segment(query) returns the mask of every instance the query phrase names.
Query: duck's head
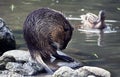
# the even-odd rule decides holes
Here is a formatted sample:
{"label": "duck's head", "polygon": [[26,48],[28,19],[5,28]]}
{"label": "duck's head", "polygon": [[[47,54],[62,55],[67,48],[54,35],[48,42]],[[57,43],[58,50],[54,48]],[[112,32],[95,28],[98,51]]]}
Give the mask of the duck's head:
{"label": "duck's head", "polygon": [[105,21],[105,12],[106,11],[103,10],[99,11],[99,12],[98,16],[92,13],[88,13],[85,15],[81,15],[81,19],[83,23],[83,28],[87,28],[90,29],[88,28],[98,29],[102,30],[103,29],[106,27],[105,24],[104,19]]}
{"label": "duck's head", "polygon": [[102,10],[100,12],[99,10],[99,15],[98,16],[100,21],[104,21],[105,19],[105,12],[106,11]]}
{"label": "duck's head", "polygon": [[103,30],[106,26],[104,21],[105,19],[105,12],[106,11],[103,10],[99,11],[98,20],[98,22],[97,20],[98,24],[97,23],[95,27],[98,29]]}

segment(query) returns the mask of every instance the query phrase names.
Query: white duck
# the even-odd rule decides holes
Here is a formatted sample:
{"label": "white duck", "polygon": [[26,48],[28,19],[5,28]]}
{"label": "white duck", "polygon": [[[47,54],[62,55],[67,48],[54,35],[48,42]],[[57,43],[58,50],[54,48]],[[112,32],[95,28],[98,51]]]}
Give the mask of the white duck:
{"label": "white duck", "polygon": [[96,29],[103,30],[106,26],[104,20],[105,22],[105,12],[102,10],[101,10],[98,15],[98,16],[92,13],[88,13],[85,15],[81,15],[81,19],[83,24],[81,27],[83,29]]}

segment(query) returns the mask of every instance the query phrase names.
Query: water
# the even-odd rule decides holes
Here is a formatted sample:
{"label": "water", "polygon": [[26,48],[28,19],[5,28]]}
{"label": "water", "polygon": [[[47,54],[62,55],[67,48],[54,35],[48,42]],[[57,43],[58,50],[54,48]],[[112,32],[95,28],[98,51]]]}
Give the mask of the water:
{"label": "water", "polygon": [[101,67],[108,70],[112,73],[112,77],[119,77],[120,75],[120,33],[120,0],[78,0],[0,0],[0,17],[7,21],[8,26],[13,30],[13,31],[15,35],[17,43],[17,49],[27,49],[23,38],[22,31],[22,26],[25,19],[28,14],[29,13],[36,9],[40,8],[41,7],[47,7],[55,9],[60,11],[65,14],[65,15],[73,26],[78,25],[79,25],[80,21],[80,15],[84,14],[88,12],[92,12],[93,13],[98,14],[99,10],[103,9],[104,10],[106,11],[106,23],[109,24],[110,28],[113,30],[118,31],[114,33],[105,33],[102,40],[102,46],[99,46],[98,41],[99,35],[95,33],[85,33],[76,29],[74,31],[72,39],[69,44],[67,48],[63,51],[65,52],[76,59],[83,62],[87,65],[92,66],[96,66]]}

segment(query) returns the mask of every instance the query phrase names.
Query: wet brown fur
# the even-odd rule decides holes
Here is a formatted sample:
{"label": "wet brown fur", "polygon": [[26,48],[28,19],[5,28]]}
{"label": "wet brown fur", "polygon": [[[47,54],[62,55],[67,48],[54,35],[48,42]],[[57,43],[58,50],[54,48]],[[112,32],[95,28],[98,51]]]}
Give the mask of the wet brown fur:
{"label": "wet brown fur", "polygon": [[[26,19],[24,23],[23,31],[25,40],[27,44],[28,48],[33,59],[37,60],[40,64],[40,58],[39,59],[38,61],[38,56],[42,58],[44,61],[48,59],[50,59],[50,55],[56,55],[57,53],[57,49],[58,49],[62,50],[66,48],[67,45],[71,38],[73,29],[69,22],[68,22],[62,14],[54,10],[46,8],[43,8],[36,10],[29,14]],[[58,43],[58,47],[57,45],[56,43]]]}

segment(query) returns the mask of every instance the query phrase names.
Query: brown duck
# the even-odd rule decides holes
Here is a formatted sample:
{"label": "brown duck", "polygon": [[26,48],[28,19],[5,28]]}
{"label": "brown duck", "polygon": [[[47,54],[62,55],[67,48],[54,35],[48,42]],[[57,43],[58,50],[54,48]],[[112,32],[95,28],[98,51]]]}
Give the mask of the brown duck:
{"label": "brown duck", "polygon": [[92,13],[88,13],[84,15],[81,15],[81,19],[83,24],[81,27],[83,29],[96,29],[103,30],[106,26],[104,20],[105,22],[105,14],[104,10],[103,10],[99,11],[99,12],[98,16]]}

